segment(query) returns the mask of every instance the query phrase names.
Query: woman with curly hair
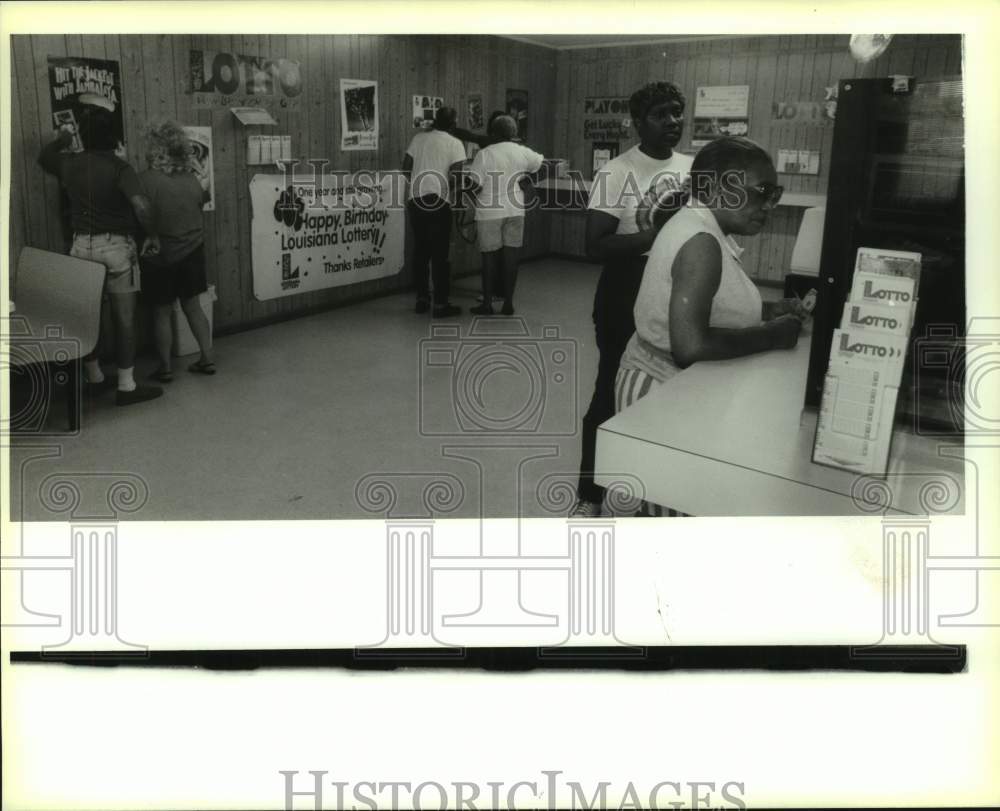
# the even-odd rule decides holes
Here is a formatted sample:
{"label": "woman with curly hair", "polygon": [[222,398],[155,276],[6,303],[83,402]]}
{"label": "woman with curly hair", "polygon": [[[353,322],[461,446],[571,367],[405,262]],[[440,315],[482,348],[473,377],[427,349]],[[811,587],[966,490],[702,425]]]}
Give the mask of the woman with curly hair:
{"label": "woman with curly hair", "polygon": [[202,206],[208,196],[207,177],[199,177],[193,146],[180,125],[172,121],[153,123],[147,130],[147,171],[140,174],[140,181],[152,204],[156,226],[160,239],[159,254],[143,258],[142,290],[154,307],[155,341],[160,364],[151,377],[161,382],[172,381],[171,352],[173,338],[171,312],[174,301],[180,298],[181,308],[200,349],[200,358],[188,367],[191,372],[214,375],[215,367],[209,348],[211,338],[209,324],[198,299],[207,289],[205,266]]}

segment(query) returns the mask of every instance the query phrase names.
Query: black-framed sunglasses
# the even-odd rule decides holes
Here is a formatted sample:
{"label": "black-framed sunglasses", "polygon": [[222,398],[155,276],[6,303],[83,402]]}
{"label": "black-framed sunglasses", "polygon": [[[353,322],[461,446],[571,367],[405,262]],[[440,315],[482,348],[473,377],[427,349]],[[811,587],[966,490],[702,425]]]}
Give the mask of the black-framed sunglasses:
{"label": "black-framed sunglasses", "polygon": [[783,186],[766,183],[761,183],[754,186],[745,186],[746,189],[755,193],[761,201],[761,205],[769,205],[773,207],[777,205],[781,198],[784,190]]}

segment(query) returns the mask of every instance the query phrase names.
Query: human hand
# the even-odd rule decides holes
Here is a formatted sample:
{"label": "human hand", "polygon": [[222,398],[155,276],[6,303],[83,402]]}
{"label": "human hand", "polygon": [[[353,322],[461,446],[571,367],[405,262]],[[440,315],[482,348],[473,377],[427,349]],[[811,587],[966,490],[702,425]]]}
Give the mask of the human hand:
{"label": "human hand", "polygon": [[775,303],[776,304],[774,312],[776,316],[785,315],[792,315],[804,322],[809,318],[811,314],[810,310],[803,301],[797,297],[793,298],[784,298]]}
{"label": "human hand", "polygon": [[658,192],[652,187],[642,199],[636,209],[636,222],[640,232],[651,230],[658,231],[670,217],[674,213],[682,207],[686,201],[687,195],[685,191],[669,188]]}
{"label": "human hand", "polygon": [[160,251],[160,242],[158,236],[149,236],[144,240],[140,255],[144,257],[157,255]]}
{"label": "human hand", "polygon": [[784,314],[768,322],[766,326],[771,335],[773,348],[782,349],[790,349],[796,345],[802,326],[802,321],[794,314]]}

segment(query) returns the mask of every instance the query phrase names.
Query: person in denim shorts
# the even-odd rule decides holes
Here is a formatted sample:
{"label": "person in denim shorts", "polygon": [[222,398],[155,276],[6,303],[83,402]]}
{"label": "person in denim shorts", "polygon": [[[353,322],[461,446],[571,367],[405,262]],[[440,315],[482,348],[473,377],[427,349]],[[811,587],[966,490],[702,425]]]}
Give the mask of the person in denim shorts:
{"label": "person in denim shorts", "polygon": [[[43,169],[59,178],[69,199],[73,239],[70,255],[104,264],[107,269],[104,291],[115,326],[117,371],[117,405],[124,406],[161,396],[162,388],[135,385],[134,370],[137,343],[135,316],[140,287],[139,254],[134,237],[140,225],[147,235],[143,248],[144,253],[158,253],[159,241],[154,228],[150,203],[142,191],[137,175],[130,165],[115,155],[116,140],[113,134],[114,121],[109,102],[95,97],[93,104],[85,104],[79,116],[79,136],[85,151],[75,153],[62,151],[72,143],[72,132],[62,129],[56,140],[43,148],[38,161]],[[89,384],[105,383],[99,363],[99,353],[96,349],[84,359]]]}

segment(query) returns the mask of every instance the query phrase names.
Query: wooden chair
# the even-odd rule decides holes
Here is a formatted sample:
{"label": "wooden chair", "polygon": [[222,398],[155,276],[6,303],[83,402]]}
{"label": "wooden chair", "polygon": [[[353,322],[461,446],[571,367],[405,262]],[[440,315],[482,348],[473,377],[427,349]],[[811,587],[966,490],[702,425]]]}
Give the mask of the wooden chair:
{"label": "wooden chair", "polygon": [[66,384],[69,431],[76,432],[79,427],[82,358],[91,353],[97,344],[100,326],[101,299],[106,270],[103,264],[25,246],[19,256],[13,299],[16,308],[10,319],[10,328],[7,337],[9,362],[12,370],[25,374],[31,382],[30,400],[26,409],[12,416],[10,428],[16,432],[44,433],[53,376]]}

